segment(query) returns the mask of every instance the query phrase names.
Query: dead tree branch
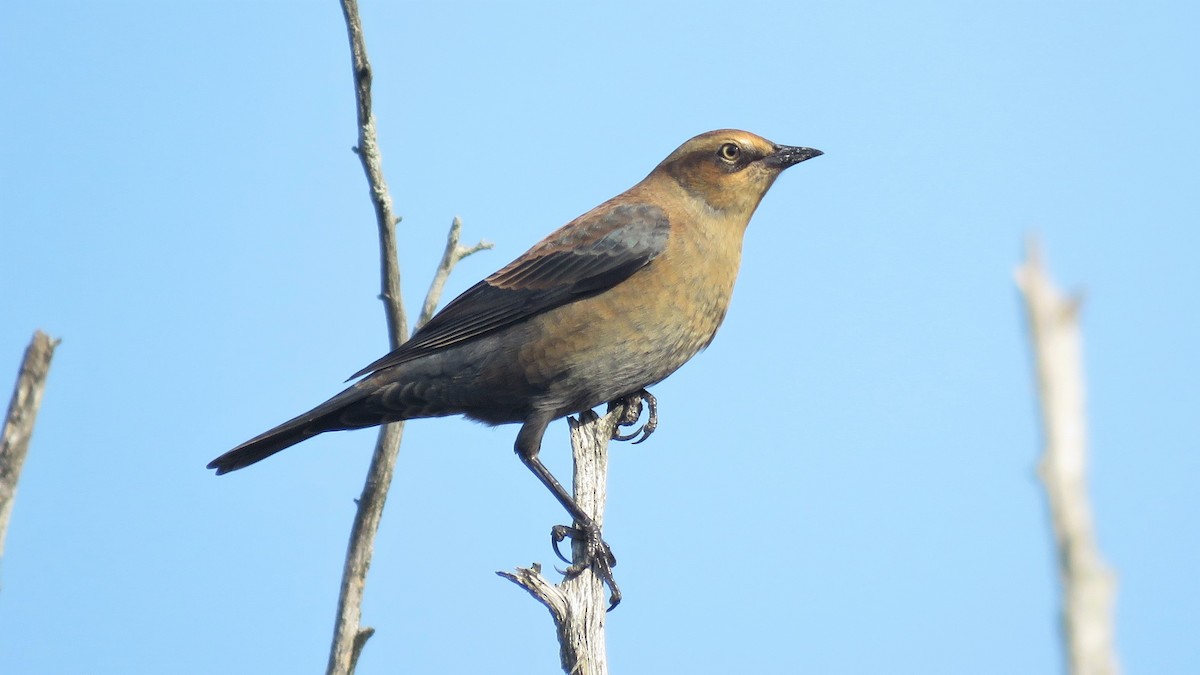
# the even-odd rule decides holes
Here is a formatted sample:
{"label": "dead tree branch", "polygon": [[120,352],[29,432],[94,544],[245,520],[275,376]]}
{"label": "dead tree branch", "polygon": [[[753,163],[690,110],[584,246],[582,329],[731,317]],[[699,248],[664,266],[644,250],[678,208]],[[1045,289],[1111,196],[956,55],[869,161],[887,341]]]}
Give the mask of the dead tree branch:
{"label": "dead tree branch", "polygon": [[[535,563],[530,567],[497,573],[521,586],[548,609],[554,622],[560,645],[560,659],[563,670],[569,675],[606,675],[607,669],[604,627],[608,607],[603,581],[588,568],[556,585],[541,576],[541,566]],[[579,420],[568,418],[574,458],[573,490],[576,503],[602,527],[606,498],[608,445],[627,410],[619,406],[602,417],[589,410],[579,416]],[[575,541],[573,545],[573,561],[578,565],[584,558],[583,543]]]}
{"label": "dead tree branch", "polygon": [[1044,269],[1039,245],[1030,241],[1025,262],[1016,272],[1016,280],[1026,304],[1035,358],[1045,440],[1044,452],[1039,465],[1039,474],[1046,493],[1057,548],[1060,576],[1063,587],[1062,623],[1070,674],[1075,675],[1116,675],[1119,671],[1114,642],[1114,619],[1115,575],[1103,560],[1097,546],[1092,513],[1086,485],[1087,440],[1082,342],[1078,321],[1080,303],[1077,298],[1062,296]]}
{"label": "dead tree branch", "polygon": [[[376,535],[394,473],[404,424],[400,422],[381,427],[352,526],[340,590],[334,634],[327,669],[328,674],[348,675],[354,672],[361,650],[375,629],[361,627],[362,602]],[[394,214],[392,201],[383,172],[371,100],[372,75],[356,0],[341,0],[351,51],[358,119],[358,143],[355,149],[364,167],[379,230],[381,266],[381,299],[384,303],[390,346],[394,350],[408,338],[407,319],[403,304],[397,250],[396,224],[400,221]],[[449,236],[447,248],[425,301],[419,328],[437,304],[446,279],[458,260],[489,246],[482,243],[468,249],[457,245],[461,223],[456,217]]]}
{"label": "dead tree branch", "polygon": [[456,216],[452,222],[443,256],[433,278],[418,320],[418,327],[424,325],[433,316],[447,280],[451,271],[458,262],[467,257],[482,250],[491,249],[494,244],[482,240],[473,246],[467,247],[459,244],[462,223],[460,218]]}
{"label": "dead tree branch", "polygon": [[53,340],[41,331],[36,331],[25,352],[7,412],[0,442],[0,559],[3,555],[5,537],[13,506],[17,485],[30,442],[36,417],[39,409],[52,356],[60,340]]}

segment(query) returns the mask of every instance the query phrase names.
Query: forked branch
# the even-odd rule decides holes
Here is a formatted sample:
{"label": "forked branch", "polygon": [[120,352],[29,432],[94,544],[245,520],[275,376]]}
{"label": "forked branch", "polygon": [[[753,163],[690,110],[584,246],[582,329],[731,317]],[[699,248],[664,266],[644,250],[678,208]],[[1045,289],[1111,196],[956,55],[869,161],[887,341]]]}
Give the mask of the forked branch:
{"label": "forked branch", "polygon": [[[404,425],[400,422],[381,427],[353,522],[342,577],[334,632],[327,669],[328,674],[348,675],[354,672],[361,651],[375,630],[361,627],[362,602],[375,539],[394,472]],[[391,348],[395,349],[408,338],[407,318],[403,305],[398,261],[396,228],[399,218],[394,215],[393,204],[383,171],[371,101],[372,74],[356,0],[341,0],[351,51],[358,124],[358,143],[355,149],[364,168],[379,231],[381,271],[381,298],[384,304]],[[491,246],[483,243],[466,249],[457,244],[462,223],[455,217],[448,239],[447,249],[428,292],[418,327],[426,321],[438,302],[446,279],[457,262],[474,252]]]}
{"label": "forked branch", "polygon": [[[549,610],[560,642],[560,659],[563,670],[570,675],[605,675],[607,671],[605,639],[605,623],[608,607],[603,580],[588,568],[576,575],[568,576],[556,586],[541,575],[541,565],[535,564],[529,567],[497,573],[522,587]],[[601,417],[589,411],[580,415],[579,420],[568,418],[574,458],[573,497],[583,510],[602,526],[606,498],[608,445],[618,425],[626,417],[626,410],[620,406]],[[577,564],[584,560],[583,541],[573,541],[573,560]]]}

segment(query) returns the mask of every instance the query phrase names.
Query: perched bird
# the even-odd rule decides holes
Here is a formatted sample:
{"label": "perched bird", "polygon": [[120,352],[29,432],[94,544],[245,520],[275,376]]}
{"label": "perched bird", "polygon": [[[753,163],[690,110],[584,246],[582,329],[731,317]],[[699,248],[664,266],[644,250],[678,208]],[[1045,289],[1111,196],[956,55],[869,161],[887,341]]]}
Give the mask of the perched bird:
{"label": "perched bird", "polygon": [[711,343],[727,311],[739,266],[744,230],[766,192],[785,168],[822,154],[818,149],[778,145],[743,130],[718,130],[695,136],[676,149],[639,183],[560,228],[518,258],[454,299],[398,348],[351,377],[367,376],[317,407],[230,450],[207,465],[219,475],[240,469],[311,437],[329,431],[363,428],[401,420],[459,414],[491,425],[521,423],[514,448],[519,456],[574,518],[574,528],[555,528],[555,543],[565,536],[584,537],[589,560],[610,587],[613,607],[620,598],[609,568],[616,562],[595,525],[537,457],[546,427],[555,419],[635,395],[646,395],[651,411],[642,439],[654,428],[656,409],[645,388],[662,380]]}

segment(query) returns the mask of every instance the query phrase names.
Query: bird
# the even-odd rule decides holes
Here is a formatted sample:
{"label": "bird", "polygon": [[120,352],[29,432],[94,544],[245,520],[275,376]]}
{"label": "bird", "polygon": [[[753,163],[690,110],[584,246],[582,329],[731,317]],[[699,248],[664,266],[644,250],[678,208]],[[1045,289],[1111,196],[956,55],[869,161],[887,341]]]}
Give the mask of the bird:
{"label": "bird", "polygon": [[[356,382],[324,403],[229,450],[206,465],[219,475],[242,469],[309,438],[328,431],[358,429],[409,419],[458,415],[490,425],[518,424],[515,453],[574,519],[573,527],[556,526],[551,533],[555,546],[566,537],[583,540],[584,560],[568,569],[573,573],[591,564],[610,589],[610,610],[621,598],[610,569],[617,562],[594,520],[580,507],[539,459],[544,434],[551,421],[610,402],[635,402],[639,417],[643,398],[650,405],[639,443],[657,426],[657,401],[646,391],[711,344],[728,310],[738,273],[744,233],[763,197],[785,168],[824,154],[817,149],[777,144],[744,130],[720,129],[695,136],[673,151],[637,184],[564,225],[504,267],[457,296],[397,348],[351,376]],[[639,432],[614,437],[627,441]]]}

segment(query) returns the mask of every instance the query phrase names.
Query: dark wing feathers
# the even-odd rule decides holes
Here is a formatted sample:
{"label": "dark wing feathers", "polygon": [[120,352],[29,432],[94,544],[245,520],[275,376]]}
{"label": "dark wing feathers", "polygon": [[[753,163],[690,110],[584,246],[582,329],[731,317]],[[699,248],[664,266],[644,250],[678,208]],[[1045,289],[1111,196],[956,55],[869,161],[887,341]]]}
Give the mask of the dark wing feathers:
{"label": "dark wing feathers", "polygon": [[659,207],[647,204],[614,204],[610,202],[588,213],[552,234],[509,265],[469,289],[449,303],[400,347],[356,373],[351,379],[405,362],[435,351],[488,334],[576,300],[596,294],[613,287],[653,260],[665,248],[669,232],[667,215]]}

